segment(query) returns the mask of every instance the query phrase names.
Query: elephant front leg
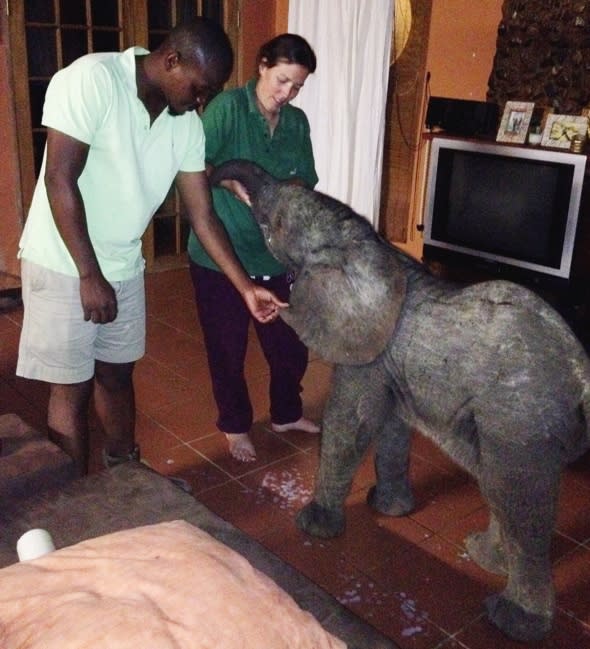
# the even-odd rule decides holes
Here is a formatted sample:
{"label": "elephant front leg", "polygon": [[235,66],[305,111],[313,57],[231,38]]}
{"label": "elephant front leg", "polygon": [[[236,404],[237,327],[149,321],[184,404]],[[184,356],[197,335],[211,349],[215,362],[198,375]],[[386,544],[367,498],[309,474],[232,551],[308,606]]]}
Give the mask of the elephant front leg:
{"label": "elephant front leg", "polygon": [[344,504],[355,472],[375,432],[381,428],[384,408],[385,389],[376,378],[379,373],[369,366],[354,367],[337,366],[334,373],[333,386],[324,414],[320,463],[313,500],[299,512],[296,521],[299,528],[312,535],[325,538],[333,537],[343,533],[345,527]]}
{"label": "elephant front leg", "polygon": [[366,445],[357,446],[357,427],[354,420],[349,418],[345,428],[333,421],[341,419],[339,412],[336,416],[332,409],[328,409],[322,428],[322,448],[318,475],[313,500],[300,511],[296,520],[298,527],[311,535],[326,538],[337,536],[343,533],[345,526],[344,503],[349,491],[354,474],[366,449]]}

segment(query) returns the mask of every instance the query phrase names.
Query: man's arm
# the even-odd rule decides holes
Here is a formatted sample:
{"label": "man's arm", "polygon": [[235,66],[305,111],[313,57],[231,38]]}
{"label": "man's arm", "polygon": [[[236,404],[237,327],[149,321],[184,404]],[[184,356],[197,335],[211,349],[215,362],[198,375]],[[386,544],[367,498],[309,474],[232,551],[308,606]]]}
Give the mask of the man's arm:
{"label": "man's arm", "polygon": [[279,301],[273,293],[253,283],[245,272],[236,256],[222,223],[215,214],[213,209],[208,179],[205,171],[201,172],[178,172],[176,179],[176,184],[188,216],[192,228],[207,252],[236,288],[242,296],[253,316],[261,322],[269,322],[277,317],[279,309],[289,305]]}
{"label": "man's arm", "polygon": [[89,236],[84,205],[77,182],[84,168],[89,150],[88,145],[59,131],[49,128],[47,134],[47,156],[44,180],[51,209],[56,226],[78,270],[80,278],[80,295],[85,320],[91,320],[95,323],[106,323],[115,319],[117,314],[117,303],[113,289],[103,276]]}

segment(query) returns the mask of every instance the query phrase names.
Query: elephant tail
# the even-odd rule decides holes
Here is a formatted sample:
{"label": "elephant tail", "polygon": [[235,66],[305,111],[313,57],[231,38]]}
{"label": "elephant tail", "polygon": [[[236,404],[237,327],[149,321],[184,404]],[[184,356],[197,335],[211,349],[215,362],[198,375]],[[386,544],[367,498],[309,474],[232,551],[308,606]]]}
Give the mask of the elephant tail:
{"label": "elephant tail", "polygon": [[217,185],[224,180],[238,180],[246,189],[252,202],[255,202],[261,189],[265,186],[276,184],[279,182],[276,178],[266,172],[258,165],[251,161],[240,159],[234,159],[225,162],[215,168],[209,177],[210,185]]}

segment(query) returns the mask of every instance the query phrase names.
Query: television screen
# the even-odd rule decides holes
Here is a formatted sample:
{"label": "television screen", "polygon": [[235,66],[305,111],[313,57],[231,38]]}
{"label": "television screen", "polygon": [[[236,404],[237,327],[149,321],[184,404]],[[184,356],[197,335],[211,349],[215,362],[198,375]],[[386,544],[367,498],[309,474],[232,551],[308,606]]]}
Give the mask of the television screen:
{"label": "television screen", "polygon": [[478,143],[434,137],[431,149],[424,228],[425,256],[431,246],[565,278],[569,277],[585,164],[585,156],[543,149]]}

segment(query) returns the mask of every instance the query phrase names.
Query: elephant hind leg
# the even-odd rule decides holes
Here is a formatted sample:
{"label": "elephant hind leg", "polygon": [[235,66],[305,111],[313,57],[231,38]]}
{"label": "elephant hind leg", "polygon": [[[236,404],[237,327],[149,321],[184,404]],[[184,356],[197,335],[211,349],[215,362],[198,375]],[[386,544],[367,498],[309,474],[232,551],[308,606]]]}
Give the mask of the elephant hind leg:
{"label": "elephant hind leg", "polygon": [[470,557],[483,569],[496,574],[505,575],[509,572],[501,536],[500,525],[495,515],[491,511],[488,529],[484,532],[477,532],[470,535],[465,539],[465,546]]}
{"label": "elephant hind leg", "polygon": [[[532,599],[514,587],[514,578],[503,593],[493,595],[487,598],[485,603],[489,618],[496,626],[515,639],[528,642],[541,640],[551,628],[553,601],[552,584],[545,581],[541,589],[546,591],[544,597],[537,597],[550,604],[541,607],[542,614],[532,613],[521,606]],[[489,528],[484,532],[479,532],[472,534],[466,538],[465,543],[469,556],[482,568],[495,574],[505,575],[509,574],[510,565],[505,553],[500,526],[495,516],[491,512]]]}
{"label": "elephant hind leg", "polygon": [[517,640],[526,642],[537,641],[544,637],[551,628],[555,607],[555,600],[549,552],[554,527],[560,468],[557,462],[547,461],[551,456],[551,449],[538,449],[512,466],[525,468],[511,475],[509,468],[502,468],[497,461],[487,475],[480,476],[480,485],[493,513],[492,524],[485,538],[485,543],[471,544],[475,553],[481,551],[485,563],[507,568],[508,582],[504,591],[487,599],[486,606],[490,620],[507,635]]}
{"label": "elephant hind leg", "polygon": [[487,598],[485,603],[488,617],[498,628],[512,638],[520,642],[538,642],[544,639],[551,629],[552,625],[553,613],[538,614],[524,609],[519,606],[502,594],[496,594]]}

